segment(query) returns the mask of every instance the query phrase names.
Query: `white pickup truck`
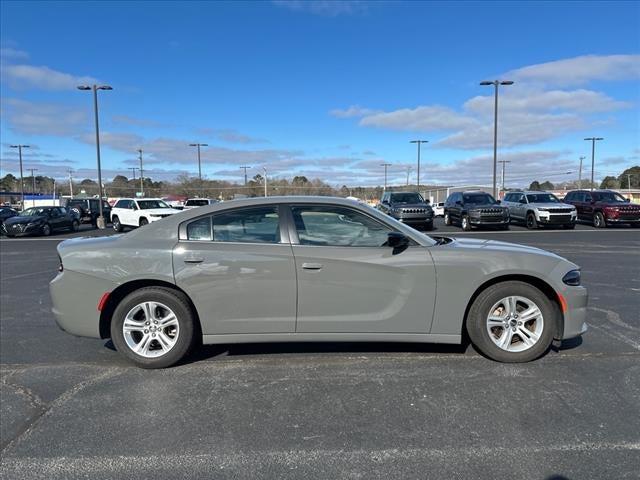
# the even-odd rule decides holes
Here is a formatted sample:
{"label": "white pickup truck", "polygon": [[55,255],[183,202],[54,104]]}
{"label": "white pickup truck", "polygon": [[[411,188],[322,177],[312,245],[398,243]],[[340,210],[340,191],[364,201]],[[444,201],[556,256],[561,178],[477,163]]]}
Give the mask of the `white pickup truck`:
{"label": "white pickup truck", "polygon": [[182,211],[170,207],[167,203],[160,199],[154,199],[146,198],[142,199],[128,198],[118,199],[111,210],[111,220],[114,230],[121,233],[125,227],[139,227],[177,213]]}

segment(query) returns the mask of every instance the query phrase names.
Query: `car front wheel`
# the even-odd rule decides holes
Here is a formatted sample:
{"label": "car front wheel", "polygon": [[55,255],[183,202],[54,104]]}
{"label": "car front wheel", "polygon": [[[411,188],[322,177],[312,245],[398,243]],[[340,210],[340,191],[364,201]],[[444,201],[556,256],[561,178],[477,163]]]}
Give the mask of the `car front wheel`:
{"label": "car front wheel", "polygon": [[112,225],[113,229],[117,232],[122,232],[123,230],[122,224],[120,222],[119,218],[116,216],[115,215],[112,219]]}
{"label": "car front wheel", "polygon": [[43,236],[47,236],[51,235],[52,230],[49,224],[44,224],[41,231]]}
{"label": "car front wheel", "polygon": [[461,221],[461,227],[463,231],[470,231],[471,229],[471,225],[469,221],[469,217],[467,215],[463,215]]}
{"label": "car front wheel", "polygon": [[444,221],[445,225],[450,226],[451,224],[451,219],[449,214],[448,212],[444,214]]}
{"label": "car front wheel", "polygon": [[117,350],[134,363],[143,368],[163,368],[171,366],[183,359],[190,351],[194,343],[196,329],[194,316],[186,298],[181,292],[161,287],[146,287],[131,293],[120,302],[114,312],[111,324],[111,338]]}
{"label": "car front wheel", "polygon": [[533,213],[529,213],[526,218],[526,227],[529,229],[537,229],[538,225],[535,215]]}
{"label": "car front wheel", "polygon": [[604,217],[602,213],[600,212],[596,212],[593,217],[593,226],[596,228],[605,228],[606,226],[606,222]]}
{"label": "car front wheel", "polygon": [[79,229],[79,223],[77,220],[73,220],[71,226],[71,231],[73,232],[77,232]]}
{"label": "car front wheel", "polygon": [[480,293],[471,306],[466,323],[469,336],[475,348],[489,358],[502,362],[527,362],[542,356],[550,347],[559,318],[558,309],[544,293],[530,284],[519,281],[506,281],[491,286]]}

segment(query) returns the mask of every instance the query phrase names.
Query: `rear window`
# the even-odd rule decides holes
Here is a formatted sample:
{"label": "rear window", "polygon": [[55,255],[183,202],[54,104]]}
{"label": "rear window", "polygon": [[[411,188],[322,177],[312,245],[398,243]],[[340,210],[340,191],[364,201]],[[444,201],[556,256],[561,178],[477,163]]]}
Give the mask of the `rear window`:
{"label": "rear window", "polygon": [[209,204],[209,201],[206,199],[194,199],[192,200],[187,200],[185,206],[205,206]]}

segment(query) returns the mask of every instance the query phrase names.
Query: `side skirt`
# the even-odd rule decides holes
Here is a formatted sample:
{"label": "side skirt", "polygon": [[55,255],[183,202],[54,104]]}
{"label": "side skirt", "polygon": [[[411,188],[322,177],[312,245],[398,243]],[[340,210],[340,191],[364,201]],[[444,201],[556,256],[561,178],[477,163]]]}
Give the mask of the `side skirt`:
{"label": "side skirt", "polygon": [[251,343],[288,342],[393,342],[416,343],[430,343],[461,344],[461,335],[447,334],[408,334],[386,333],[265,333],[263,334],[235,334],[203,335],[203,344]]}

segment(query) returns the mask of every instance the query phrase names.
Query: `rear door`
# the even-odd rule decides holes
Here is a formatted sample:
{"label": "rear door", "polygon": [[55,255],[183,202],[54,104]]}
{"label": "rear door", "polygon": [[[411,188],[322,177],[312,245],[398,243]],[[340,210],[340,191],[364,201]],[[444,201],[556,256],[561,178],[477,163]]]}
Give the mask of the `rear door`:
{"label": "rear door", "polygon": [[281,228],[280,206],[268,206],[239,208],[197,218],[180,225],[180,239],[173,251],[173,263],[176,282],[193,300],[201,321],[203,334],[282,333],[293,333],[295,328],[296,310],[296,274],[293,254],[286,229]]}
{"label": "rear door", "polygon": [[311,204],[313,205],[291,205],[291,232],[298,284],[298,310],[296,332],[317,333],[429,333],[432,321],[435,298],[435,271],[432,259],[426,248],[415,245],[398,252],[384,244],[393,228],[358,210],[343,206]]}

